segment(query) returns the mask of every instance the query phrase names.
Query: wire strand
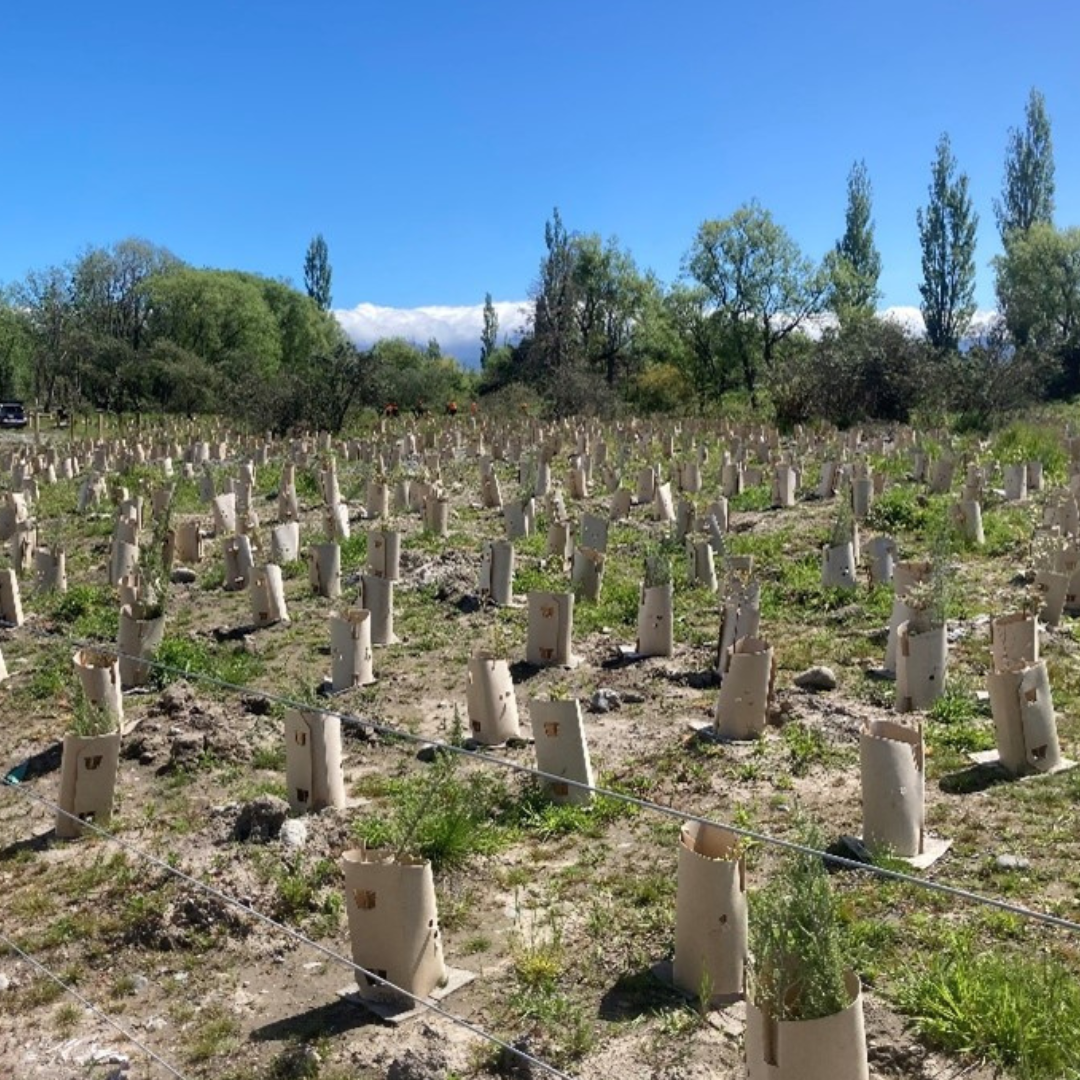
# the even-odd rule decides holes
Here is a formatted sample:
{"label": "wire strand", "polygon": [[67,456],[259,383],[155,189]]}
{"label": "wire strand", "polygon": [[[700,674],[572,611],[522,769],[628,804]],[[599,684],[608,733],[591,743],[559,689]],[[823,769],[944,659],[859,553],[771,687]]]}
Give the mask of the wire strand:
{"label": "wire strand", "polygon": [[405,731],[377,721],[363,718],[253,687],[244,687],[215,676],[120,652],[114,647],[25,627],[48,640],[61,640],[72,646],[105,648],[110,654],[137,661],[181,678],[256,697],[281,706],[337,719],[347,726],[370,731],[383,736],[500,767],[514,773],[545,782],[554,782],[683,822],[722,828],[745,840],[797,854],[820,858],[828,864],[989,907],[1074,933],[1080,933],[1080,923],[942,882],[864,862],[729,822],[722,822],[613,789],[598,786],[541,770],[509,759]]}
{"label": "wire strand", "polygon": [[158,868],[296,940],[364,977],[369,981],[399,994],[413,1003],[437,1014],[484,1040],[561,1080],[574,1080],[571,1076],[429,1000],[416,995],[291,927],[277,921],[250,905],[195,877],[91,822],[83,819],[18,783],[4,778],[0,785],[16,792],[79,824],[83,828]]}
{"label": "wire strand", "polygon": [[977,904],[987,906],[1075,933],[1080,932],[1080,923],[944,883],[849,858],[732,823],[721,822],[613,789],[602,787],[554,774],[501,757],[408,732],[379,722],[336,711],[315,703],[304,702],[269,691],[239,685],[208,674],[121,652],[114,647],[29,627],[21,627],[47,640],[60,640],[70,645],[101,648],[121,658],[134,660],[184,679],[198,681],[234,692],[258,697],[277,705],[337,719],[348,726],[368,730],[384,736],[501,767],[515,773],[546,782],[555,782],[684,822],[722,828],[743,839],[795,853],[821,858],[827,864],[914,886]]}
{"label": "wire strand", "polygon": [[44,974],[64,991],[119,1032],[134,1045],[179,1080],[187,1080],[186,1076],[142,1042],[127,1028],[81,994],[70,985],[62,981],[52,970],[22,949],[12,940],[0,930],[0,941],[8,948]]}

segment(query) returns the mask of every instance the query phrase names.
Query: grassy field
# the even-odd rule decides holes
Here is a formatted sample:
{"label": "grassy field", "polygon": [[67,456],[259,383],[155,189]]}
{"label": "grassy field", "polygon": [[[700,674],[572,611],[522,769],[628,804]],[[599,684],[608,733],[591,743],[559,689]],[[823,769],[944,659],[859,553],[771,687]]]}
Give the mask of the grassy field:
{"label": "grassy field", "polygon": [[[57,841],[47,805],[59,796],[60,740],[84,707],[70,657],[81,642],[115,645],[120,601],[107,576],[116,509],[110,500],[77,512],[87,453],[75,478],[47,484],[29,441],[2,444],[34,461],[41,485],[31,507],[39,543],[66,550],[68,591],[50,594],[20,575],[25,625],[4,629],[0,767],[22,782],[0,793],[0,931],[191,1078],[382,1077],[410,1062],[422,1076],[522,1075],[507,1054],[433,1014],[395,1028],[338,995],[354,976],[346,966],[187,880],[204,882],[339,955],[350,956],[340,854],[362,844],[431,861],[446,962],[477,977],[445,1001],[447,1009],[574,1077],[742,1077],[742,1005],[713,1009],[675,991],[657,966],[673,957],[679,820],[618,796],[792,841],[814,830],[826,845],[862,832],[859,737],[865,723],[894,717],[895,684],[880,677],[894,590],[870,584],[863,564],[852,590],[822,586],[822,547],[852,526],[848,489],[818,497],[825,462],[868,468],[880,487],[858,532],[864,553],[874,535],[893,536],[899,558],[935,564],[934,599],[948,622],[948,685],[924,713],[926,828],[953,846],[922,878],[1072,920],[1080,893],[1079,770],[1015,781],[968,759],[996,744],[986,690],[991,618],[1031,608],[1036,564],[1076,539],[1039,531],[1067,489],[1074,456],[1063,424],[1017,424],[987,440],[905,430],[779,434],[717,422],[472,426],[462,420],[388,429],[332,448],[353,534],[341,543],[342,597],[332,601],[313,593],[304,560],[281,567],[289,620],[256,627],[247,591],[226,589],[220,535],[186,581],[168,588],[159,665],[144,692],[125,694],[120,767],[109,834]],[[842,949],[867,990],[867,1027],[873,1077],[1012,1076],[1040,1080],[1080,1075],[1080,955],[1075,934],[1002,910],[861,871],[829,875],[842,919]],[[488,456],[506,502],[524,497],[540,447],[549,448],[556,490],[571,523],[587,512],[606,519],[614,485],[636,489],[640,469],[654,465],[664,481],[699,462],[701,491],[672,493],[703,529],[727,454],[761,470],[761,482],[729,498],[730,525],[715,556],[720,593],[691,581],[685,543],[645,503],[609,526],[600,599],[574,601],[573,668],[525,665],[528,607],[482,604],[477,585],[484,542],[506,537],[503,510],[483,505],[479,458]],[[523,737],[488,754],[526,769],[535,765],[529,700],[577,697],[600,795],[584,807],[556,803],[534,777],[467,754],[431,753],[432,742],[467,747],[466,666],[479,649],[511,662]],[[437,481],[451,501],[448,535],[427,532],[421,514],[394,510],[384,525],[401,531],[401,573],[395,588],[395,645],[374,648],[375,683],[328,698],[330,612],[359,604],[359,576],[367,562],[365,499],[373,480],[389,483]],[[69,1077],[58,1047],[115,1046],[141,1064],[141,1051],[24,962],[0,952],[0,1061],[21,1077]],[[318,703],[353,718],[342,726],[346,806],[307,816],[303,842],[239,840],[241,809],[264,796],[286,796],[283,722],[287,703]],[[777,671],[763,736],[727,744],[698,735],[714,718],[719,606],[740,563],[760,588],[760,633],[773,647]],[[260,563],[267,561],[283,461],[295,462],[302,552],[326,539],[319,473],[329,456],[314,440],[259,447],[249,531]],[[125,466],[115,445],[107,485],[145,496],[142,561],[153,565],[151,493],[166,481],[161,450],[175,453],[171,524],[214,522],[199,479],[179,476],[191,433],[155,430],[144,424],[145,462]],[[1040,634],[1064,754],[1080,754],[1080,644],[1070,615]],[[514,594],[571,590],[569,566],[546,542],[558,501],[538,498],[534,532],[515,541]],[[673,655],[632,659],[646,561],[673,583]],[[766,841],[744,845],[750,902],[782,868],[784,855]],[[952,507],[978,474],[984,542],[975,545],[956,530]],[[1002,496],[1004,465],[1041,461],[1045,486],[1012,503]],[[205,471],[223,492],[257,444],[214,434],[227,456]],[[956,463],[948,492],[933,493],[912,472],[917,452]],[[800,474],[794,506],[774,509],[770,477],[777,461],[794,461]],[[580,438],[594,461],[589,495],[571,499],[567,475]],[[824,693],[797,689],[793,679],[812,664],[831,667],[838,685]],[[618,694],[618,709],[587,711],[598,688]],[[889,851],[873,852],[878,866],[912,872]],[[409,453],[412,434],[440,458]],[[110,1066],[89,1063],[84,1075],[106,1077]]]}

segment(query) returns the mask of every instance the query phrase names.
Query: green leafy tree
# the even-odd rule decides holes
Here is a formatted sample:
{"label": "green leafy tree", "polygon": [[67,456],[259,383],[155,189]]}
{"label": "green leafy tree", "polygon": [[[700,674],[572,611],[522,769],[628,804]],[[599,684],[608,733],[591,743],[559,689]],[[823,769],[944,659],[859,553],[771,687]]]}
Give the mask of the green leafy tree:
{"label": "green leafy tree", "polygon": [[481,333],[481,343],[480,362],[482,368],[486,367],[489,359],[496,349],[499,326],[499,321],[490,292],[485,294],[483,312],[483,325]]}
{"label": "green leafy tree", "polygon": [[1038,222],[1052,224],[1055,201],[1055,167],[1050,123],[1043,95],[1034,88],[1030,91],[1025,113],[1025,125],[1023,129],[1010,128],[1005,161],[1005,167],[1001,199],[994,202],[995,215],[1003,243],[1008,244],[1010,235],[1017,231],[1025,232]]}
{"label": "green leafy tree", "polygon": [[927,207],[916,210],[922,255],[921,307],[928,341],[937,349],[955,350],[975,310],[975,251],[978,216],[973,207],[966,174],[958,173],[956,159],[952,152],[949,136],[946,132],[939,139],[934,160]]}
{"label": "green leafy tree", "polygon": [[34,342],[32,329],[28,314],[17,307],[10,305],[0,296],[0,400],[21,399],[30,385],[33,365]]}
{"label": "green leafy tree", "polygon": [[122,341],[137,353],[146,341],[151,303],[148,285],[152,279],[183,264],[168,250],[138,238],[128,238],[109,247],[88,249],[76,262],[71,275],[71,299],[79,329],[85,337],[99,344],[113,340]]}
{"label": "green leafy tree", "polygon": [[656,282],[640,274],[630,253],[621,248],[614,238],[604,243],[596,233],[574,238],[572,275],[579,348],[586,365],[601,372],[609,387],[613,387],[621,376],[629,376],[636,365],[635,343],[643,328],[649,294],[656,289]]}
{"label": "green leafy tree", "polygon": [[304,262],[304,283],[307,294],[323,311],[329,311],[331,304],[331,289],[332,269],[329,262],[328,248],[325,240],[321,233],[313,238],[308,247]]}
{"label": "green leafy tree", "polygon": [[677,283],[662,298],[663,318],[653,321],[655,331],[662,333],[665,326],[670,327],[670,336],[657,351],[656,360],[667,359],[684,373],[701,406],[716,399],[725,391],[733,388],[740,383],[740,373],[733,369],[723,345],[721,323],[711,312],[709,292],[702,286]]}
{"label": "green leafy tree", "polygon": [[757,407],[760,375],[770,370],[780,345],[800,328],[810,316],[823,310],[826,292],[826,276],[806,258],[790,235],[755,201],[740,207],[729,219],[706,221],[701,225],[685,261],[686,271],[705,289],[714,307],[713,317],[725,347],[733,351],[742,372],[744,386],[753,407]]}
{"label": "green leafy tree", "polygon": [[70,269],[54,266],[40,270],[30,271],[23,280],[12,288],[13,303],[25,316],[31,333],[31,390],[35,398],[49,411],[57,401],[69,403],[81,396],[79,361],[79,339],[76,313],[72,298],[72,283]]}
{"label": "green leafy tree", "polygon": [[829,306],[843,322],[851,317],[873,315],[880,295],[878,284],[882,263],[874,239],[874,223],[872,219],[872,188],[865,162],[860,160],[852,166],[847,183],[847,204],[845,216],[845,231],[827,260],[831,289]]}
{"label": "green leafy tree", "polygon": [[1055,394],[1071,394],[1080,391],[1080,229],[1059,230],[1047,222],[1036,222],[1028,230],[1011,232],[1004,253],[995,259],[998,301],[1012,340],[1021,349],[1032,349],[1042,354],[1060,373],[1051,383]]}
{"label": "green leafy tree", "polygon": [[574,271],[575,259],[574,245],[562,221],[559,210],[555,208],[551,219],[545,223],[545,255],[541,263],[539,279],[534,289],[534,306],[533,327],[528,355],[528,361],[533,377],[556,377],[578,359]]}
{"label": "green leafy tree", "polygon": [[152,326],[156,337],[166,337],[181,348],[199,356],[235,384],[241,385],[251,378],[274,378],[281,368],[282,350],[279,325],[258,281],[251,275],[219,270],[186,268],[156,278],[150,283],[153,305]]}

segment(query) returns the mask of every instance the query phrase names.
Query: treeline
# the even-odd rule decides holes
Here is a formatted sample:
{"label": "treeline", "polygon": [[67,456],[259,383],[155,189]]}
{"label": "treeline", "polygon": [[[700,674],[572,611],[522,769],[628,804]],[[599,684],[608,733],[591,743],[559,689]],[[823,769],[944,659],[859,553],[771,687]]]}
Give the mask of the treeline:
{"label": "treeline", "polygon": [[3,292],[0,307],[0,399],[32,399],[46,410],[159,411],[226,414],[255,428],[340,430],[350,414],[363,407],[380,408],[390,401],[414,408],[426,399],[437,403],[472,393],[472,379],[432,341],[425,350],[393,338],[365,351],[354,347],[330,312],[330,273],[321,236],[314,241],[305,264],[306,293],[283,282],[244,272],[190,267],[163,248],[135,238],[85,252],[71,264],[33,272]]}
{"label": "treeline", "polygon": [[950,412],[980,427],[1035,400],[1071,396],[1080,390],[1080,230],[1054,224],[1054,146],[1043,96],[1032,90],[1022,126],[1008,131],[1001,196],[993,203],[1004,252],[993,261],[999,318],[973,334],[977,213],[947,134],[941,136],[932,161],[927,202],[915,215],[922,256],[922,335],[876,316],[882,260],[875,241],[872,183],[865,162],[856,162],[848,177],[846,214],[834,248],[819,260],[811,259],[767,210],[754,201],[700,226],[686,253],[679,281],[666,287],[616,240],[567,230],[557,209],[547,223],[528,332],[515,344],[499,343],[499,324],[490,294],[486,297],[479,376],[466,372],[432,340],[425,349],[396,338],[357,350],[330,313],[332,275],[326,241],[317,235],[303,260],[304,290],[256,274],[190,267],[164,249],[137,239],[86,252],[70,265],[33,272],[0,294],[0,397],[33,398],[45,408],[214,412],[278,431],[315,427],[338,431],[360,408],[441,409],[479,394],[492,404],[536,403],[552,413],[712,410],[736,397],[785,424],[821,419],[843,426],[867,420],[902,420]]}
{"label": "treeline", "polygon": [[1030,92],[1023,126],[1008,132],[1002,190],[994,209],[1004,251],[994,262],[999,318],[993,326],[973,332],[977,216],[967,176],[960,169],[947,134],[939,140],[932,163],[927,203],[915,215],[922,254],[921,308],[924,336],[876,316],[882,260],[874,239],[871,180],[864,162],[855,163],[848,177],[846,217],[834,248],[819,262],[808,257],[768,210],[751,201],[726,218],[703,222],[685,255],[681,280],[666,289],[614,240],[567,231],[557,210],[545,226],[545,252],[534,288],[531,331],[516,345],[491,348],[487,317],[482,391],[529,386],[557,413],[635,408],[669,410],[708,409],[737,394],[755,409],[765,404],[782,424],[821,418],[844,426],[867,419],[908,420],[913,414],[950,412],[979,427],[1036,399],[1071,396],[1080,390],[1080,228],[1060,229],[1054,224],[1054,164],[1050,124],[1042,94]]}

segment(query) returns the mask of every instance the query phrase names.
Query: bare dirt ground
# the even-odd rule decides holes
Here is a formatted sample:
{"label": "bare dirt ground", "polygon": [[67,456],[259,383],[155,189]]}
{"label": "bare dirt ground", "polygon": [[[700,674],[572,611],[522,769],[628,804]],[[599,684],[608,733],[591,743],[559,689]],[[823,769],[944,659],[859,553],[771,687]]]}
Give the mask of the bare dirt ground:
{"label": "bare dirt ground", "polygon": [[[753,553],[763,583],[762,632],[776,648],[778,672],[769,729],[755,743],[719,744],[698,737],[715,710],[716,596],[688,584],[676,555],[676,646],[673,656],[625,662],[617,648],[634,642],[634,596],[642,559],[671,529],[640,506],[610,536],[604,590],[629,594],[630,608],[578,606],[574,669],[523,666],[526,612],[477,602],[481,542],[504,536],[502,513],[482,506],[470,431],[442,473],[452,501],[450,536],[426,535],[416,514],[395,514],[403,546],[395,616],[400,643],[375,650],[376,684],[327,699],[312,696],[330,668],[327,614],[355,602],[362,548],[345,560],[341,601],[313,596],[305,570],[284,575],[290,622],[254,629],[247,594],[222,590],[218,539],[190,582],[173,586],[168,600],[167,655],[194,673],[187,682],[164,672],[150,692],[128,694],[116,804],[108,838],[56,841],[53,812],[27,796],[57,799],[62,735],[73,711],[72,637],[103,636],[114,595],[106,577],[112,510],[75,516],[76,481],[43,487],[36,510],[39,540],[67,545],[70,584],[97,588],[76,615],[23,579],[26,625],[0,633],[9,679],[1,685],[0,769],[30,763],[17,790],[0,791],[0,930],[187,1077],[433,1078],[544,1075],[435,1012],[392,1026],[343,996],[354,973],[327,953],[239,910],[237,900],[333,953],[350,956],[337,860],[391,812],[402,785],[434,768],[423,742],[454,740],[464,714],[466,660],[481,647],[513,661],[523,739],[490,755],[532,767],[529,700],[557,693],[589,702],[600,687],[619,694],[617,709],[586,713],[586,732],[597,783],[668,807],[786,838],[811,819],[829,842],[862,829],[857,739],[865,720],[892,715],[892,685],[866,677],[881,661],[887,612],[862,583],[848,601],[794,580],[791,566],[814,561],[836,505],[812,499],[809,473],[795,508],[770,511],[733,498],[729,551]],[[442,1003],[446,1010],[581,1079],[720,1080],[743,1076],[743,1005],[703,1011],[665,984],[653,970],[672,955],[678,821],[667,815],[605,801],[573,820],[490,828],[458,864],[436,872],[446,962],[476,977]],[[971,769],[945,723],[928,742],[927,823],[954,846],[925,876],[1043,910],[1072,912],[1077,899],[1075,782],[1066,776],[1006,785]],[[871,1077],[988,1080],[994,1069],[929,1049],[895,1007],[896,986],[953,932],[968,931],[987,949],[1002,941],[1076,959],[1064,935],[901,885],[843,872],[833,875],[858,942],[850,962],[863,978]],[[37,1080],[168,1075],[128,1039],[9,951],[0,955],[0,1074]],[[306,835],[243,836],[245,809],[261,797],[284,794],[283,704],[285,699],[311,700],[417,738],[405,740],[346,723],[343,738],[347,807],[304,817]],[[963,730],[993,739],[989,715],[972,705],[987,664],[988,618],[1022,602],[1027,539],[1039,513],[1035,503],[1002,510],[1002,535],[993,552],[968,552],[955,565],[951,676],[968,704]],[[1071,626],[1044,636],[1061,714],[1080,686]],[[540,535],[518,542],[517,593],[568,578],[545,554],[543,506]],[[374,467],[339,456],[339,472],[356,534],[364,531],[363,494]],[[527,781],[490,764],[465,759],[455,768],[454,784],[480,773],[502,785],[498,806],[518,806]],[[275,465],[256,480],[262,549],[275,516]],[[813,662],[831,665],[839,685],[828,693],[798,690],[792,677]],[[303,545],[323,538],[319,496],[310,486],[301,491]],[[699,507],[718,495],[719,431],[700,433],[711,450]],[[178,489],[175,518],[211,519],[190,480]],[[756,844],[747,853],[751,888],[763,882],[778,856]],[[570,516],[608,509],[598,469],[589,500],[567,500]],[[671,468],[659,442],[635,446],[633,454]],[[900,537],[910,556],[925,553],[926,536],[914,529]],[[997,870],[994,858],[1011,851],[1027,861],[1016,873]],[[242,457],[236,446],[215,473],[220,486]],[[1076,746],[1073,715],[1058,720],[1065,749]],[[840,448],[835,441],[802,451],[808,464]],[[500,462],[504,493],[517,490],[516,471]],[[572,442],[567,433],[553,471],[559,480]],[[149,466],[128,473],[129,484],[156,476]],[[195,677],[202,673],[241,687],[233,690]],[[633,488],[633,456],[623,471]]]}

